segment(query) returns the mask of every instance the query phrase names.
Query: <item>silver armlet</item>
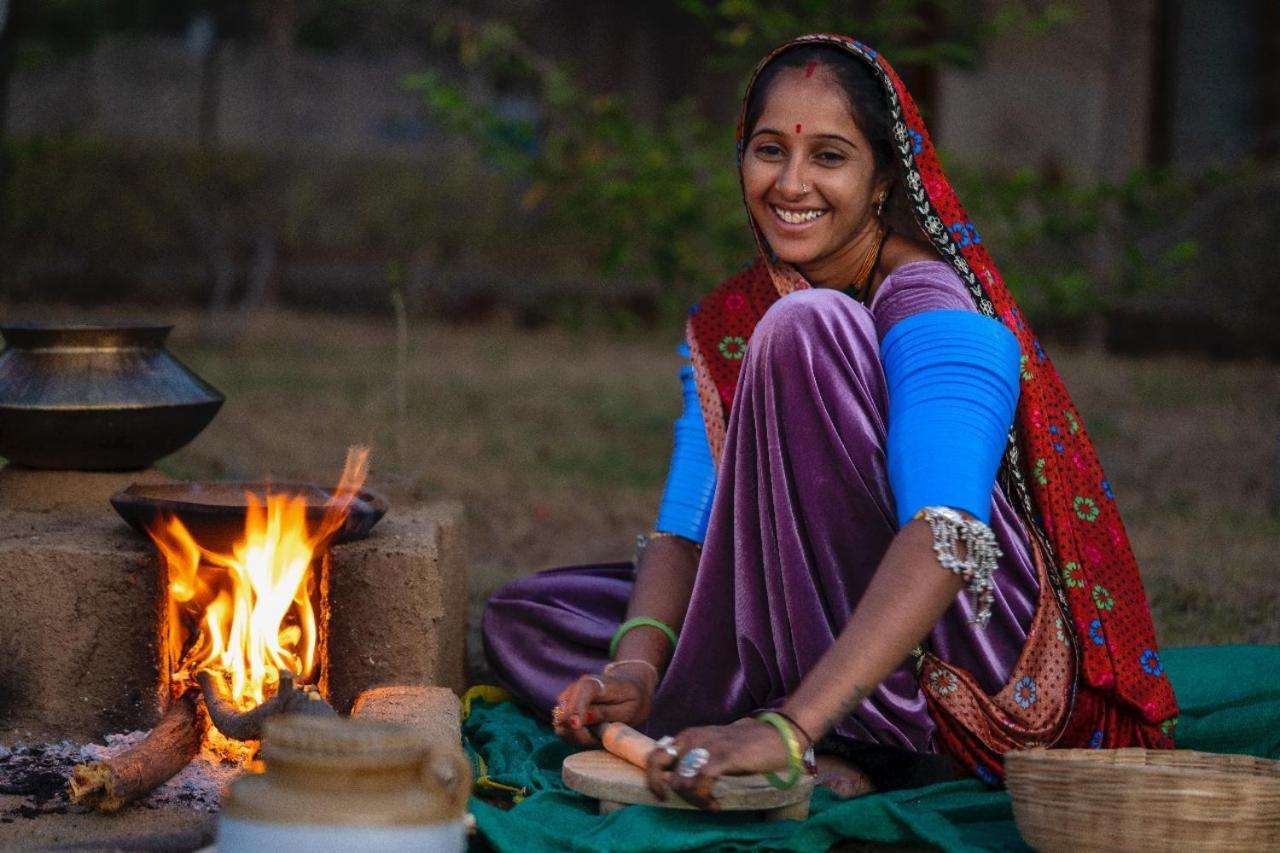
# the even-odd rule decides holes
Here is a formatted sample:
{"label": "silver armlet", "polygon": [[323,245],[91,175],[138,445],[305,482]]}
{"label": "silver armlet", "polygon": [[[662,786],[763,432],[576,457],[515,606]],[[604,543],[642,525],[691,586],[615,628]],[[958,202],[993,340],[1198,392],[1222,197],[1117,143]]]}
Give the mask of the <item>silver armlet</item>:
{"label": "silver armlet", "polygon": [[[921,509],[914,517],[928,521],[933,537],[933,547],[940,565],[963,579],[973,597],[976,614],[970,621],[985,629],[990,618],[994,594],[993,574],[997,567],[997,560],[1002,555],[990,526],[976,519],[966,519],[950,507],[934,506]],[[956,542],[963,542],[966,556],[963,560],[957,555]]]}

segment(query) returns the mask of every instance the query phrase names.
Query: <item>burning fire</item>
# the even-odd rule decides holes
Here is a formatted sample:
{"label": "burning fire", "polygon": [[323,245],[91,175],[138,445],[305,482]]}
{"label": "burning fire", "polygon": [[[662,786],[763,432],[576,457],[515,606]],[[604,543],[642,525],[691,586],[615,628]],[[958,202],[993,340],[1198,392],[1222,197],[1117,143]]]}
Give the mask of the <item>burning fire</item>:
{"label": "burning fire", "polygon": [[176,681],[184,681],[204,669],[224,675],[232,701],[243,711],[261,704],[273,691],[283,669],[296,674],[299,681],[316,683],[318,632],[315,559],[345,522],[346,513],[367,475],[368,450],[351,447],[340,483],[326,504],[322,520],[314,525],[307,524],[305,496],[267,492],[264,504],[254,494],[247,494],[248,509],[243,537],[233,544],[229,553],[212,551],[195,540],[177,516],[163,516],[148,530],[168,567],[169,650]]}

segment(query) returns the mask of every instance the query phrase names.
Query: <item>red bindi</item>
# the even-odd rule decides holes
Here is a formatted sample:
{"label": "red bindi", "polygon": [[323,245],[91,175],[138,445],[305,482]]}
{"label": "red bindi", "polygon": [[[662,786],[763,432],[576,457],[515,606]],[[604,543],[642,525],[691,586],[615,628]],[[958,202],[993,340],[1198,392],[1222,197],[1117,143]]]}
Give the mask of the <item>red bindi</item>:
{"label": "red bindi", "polygon": [[805,78],[811,77],[814,73],[816,69],[817,65],[817,61],[811,61],[806,64],[804,71]]}
{"label": "red bindi", "polygon": [[798,123],[797,123],[795,127],[795,132],[796,134],[800,134],[802,130],[802,125]]}

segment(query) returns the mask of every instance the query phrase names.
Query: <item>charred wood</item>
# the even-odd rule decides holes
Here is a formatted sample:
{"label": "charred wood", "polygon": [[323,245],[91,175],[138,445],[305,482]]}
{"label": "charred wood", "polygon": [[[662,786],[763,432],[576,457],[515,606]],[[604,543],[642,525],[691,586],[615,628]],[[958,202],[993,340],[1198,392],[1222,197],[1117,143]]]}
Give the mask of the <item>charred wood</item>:
{"label": "charred wood", "polygon": [[276,694],[251,710],[241,712],[226,694],[222,677],[213,671],[203,670],[196,675],[204,698],[209,717],[213,725],[225,736],[243,741],[261,740],[263,723],[270,717],[279,714],[296,713],[321,716],[337,716],[336,712],[312,687],[297,687],[292,673],[282,672]]}
{"label": "charred wood", "polygon": [[113,812],[164,783],[184,768],[198,753],[204,732],[204,720],[197,707],[200,693],[191,688],[173,701],[158,723],[142,742],[122,753],[106,760],[75,766],[68,788],[71,803],[91,805],[101,812]]}

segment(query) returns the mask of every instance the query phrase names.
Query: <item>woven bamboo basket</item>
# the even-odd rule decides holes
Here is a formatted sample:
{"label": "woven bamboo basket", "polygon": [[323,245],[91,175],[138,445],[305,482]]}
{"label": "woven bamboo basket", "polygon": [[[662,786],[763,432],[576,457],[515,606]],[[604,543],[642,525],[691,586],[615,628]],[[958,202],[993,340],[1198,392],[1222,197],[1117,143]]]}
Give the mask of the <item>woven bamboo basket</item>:
{"label": "woven bamboo basket", "polygon": [[1026,842],[1042,853],[1061,851],[1239,851],[1280,850],[1280,762],[1247,756],[1132,748],[1109,750],[1035,748],[1005,754],[1006,783],[1012,797],[1015,822]]}

